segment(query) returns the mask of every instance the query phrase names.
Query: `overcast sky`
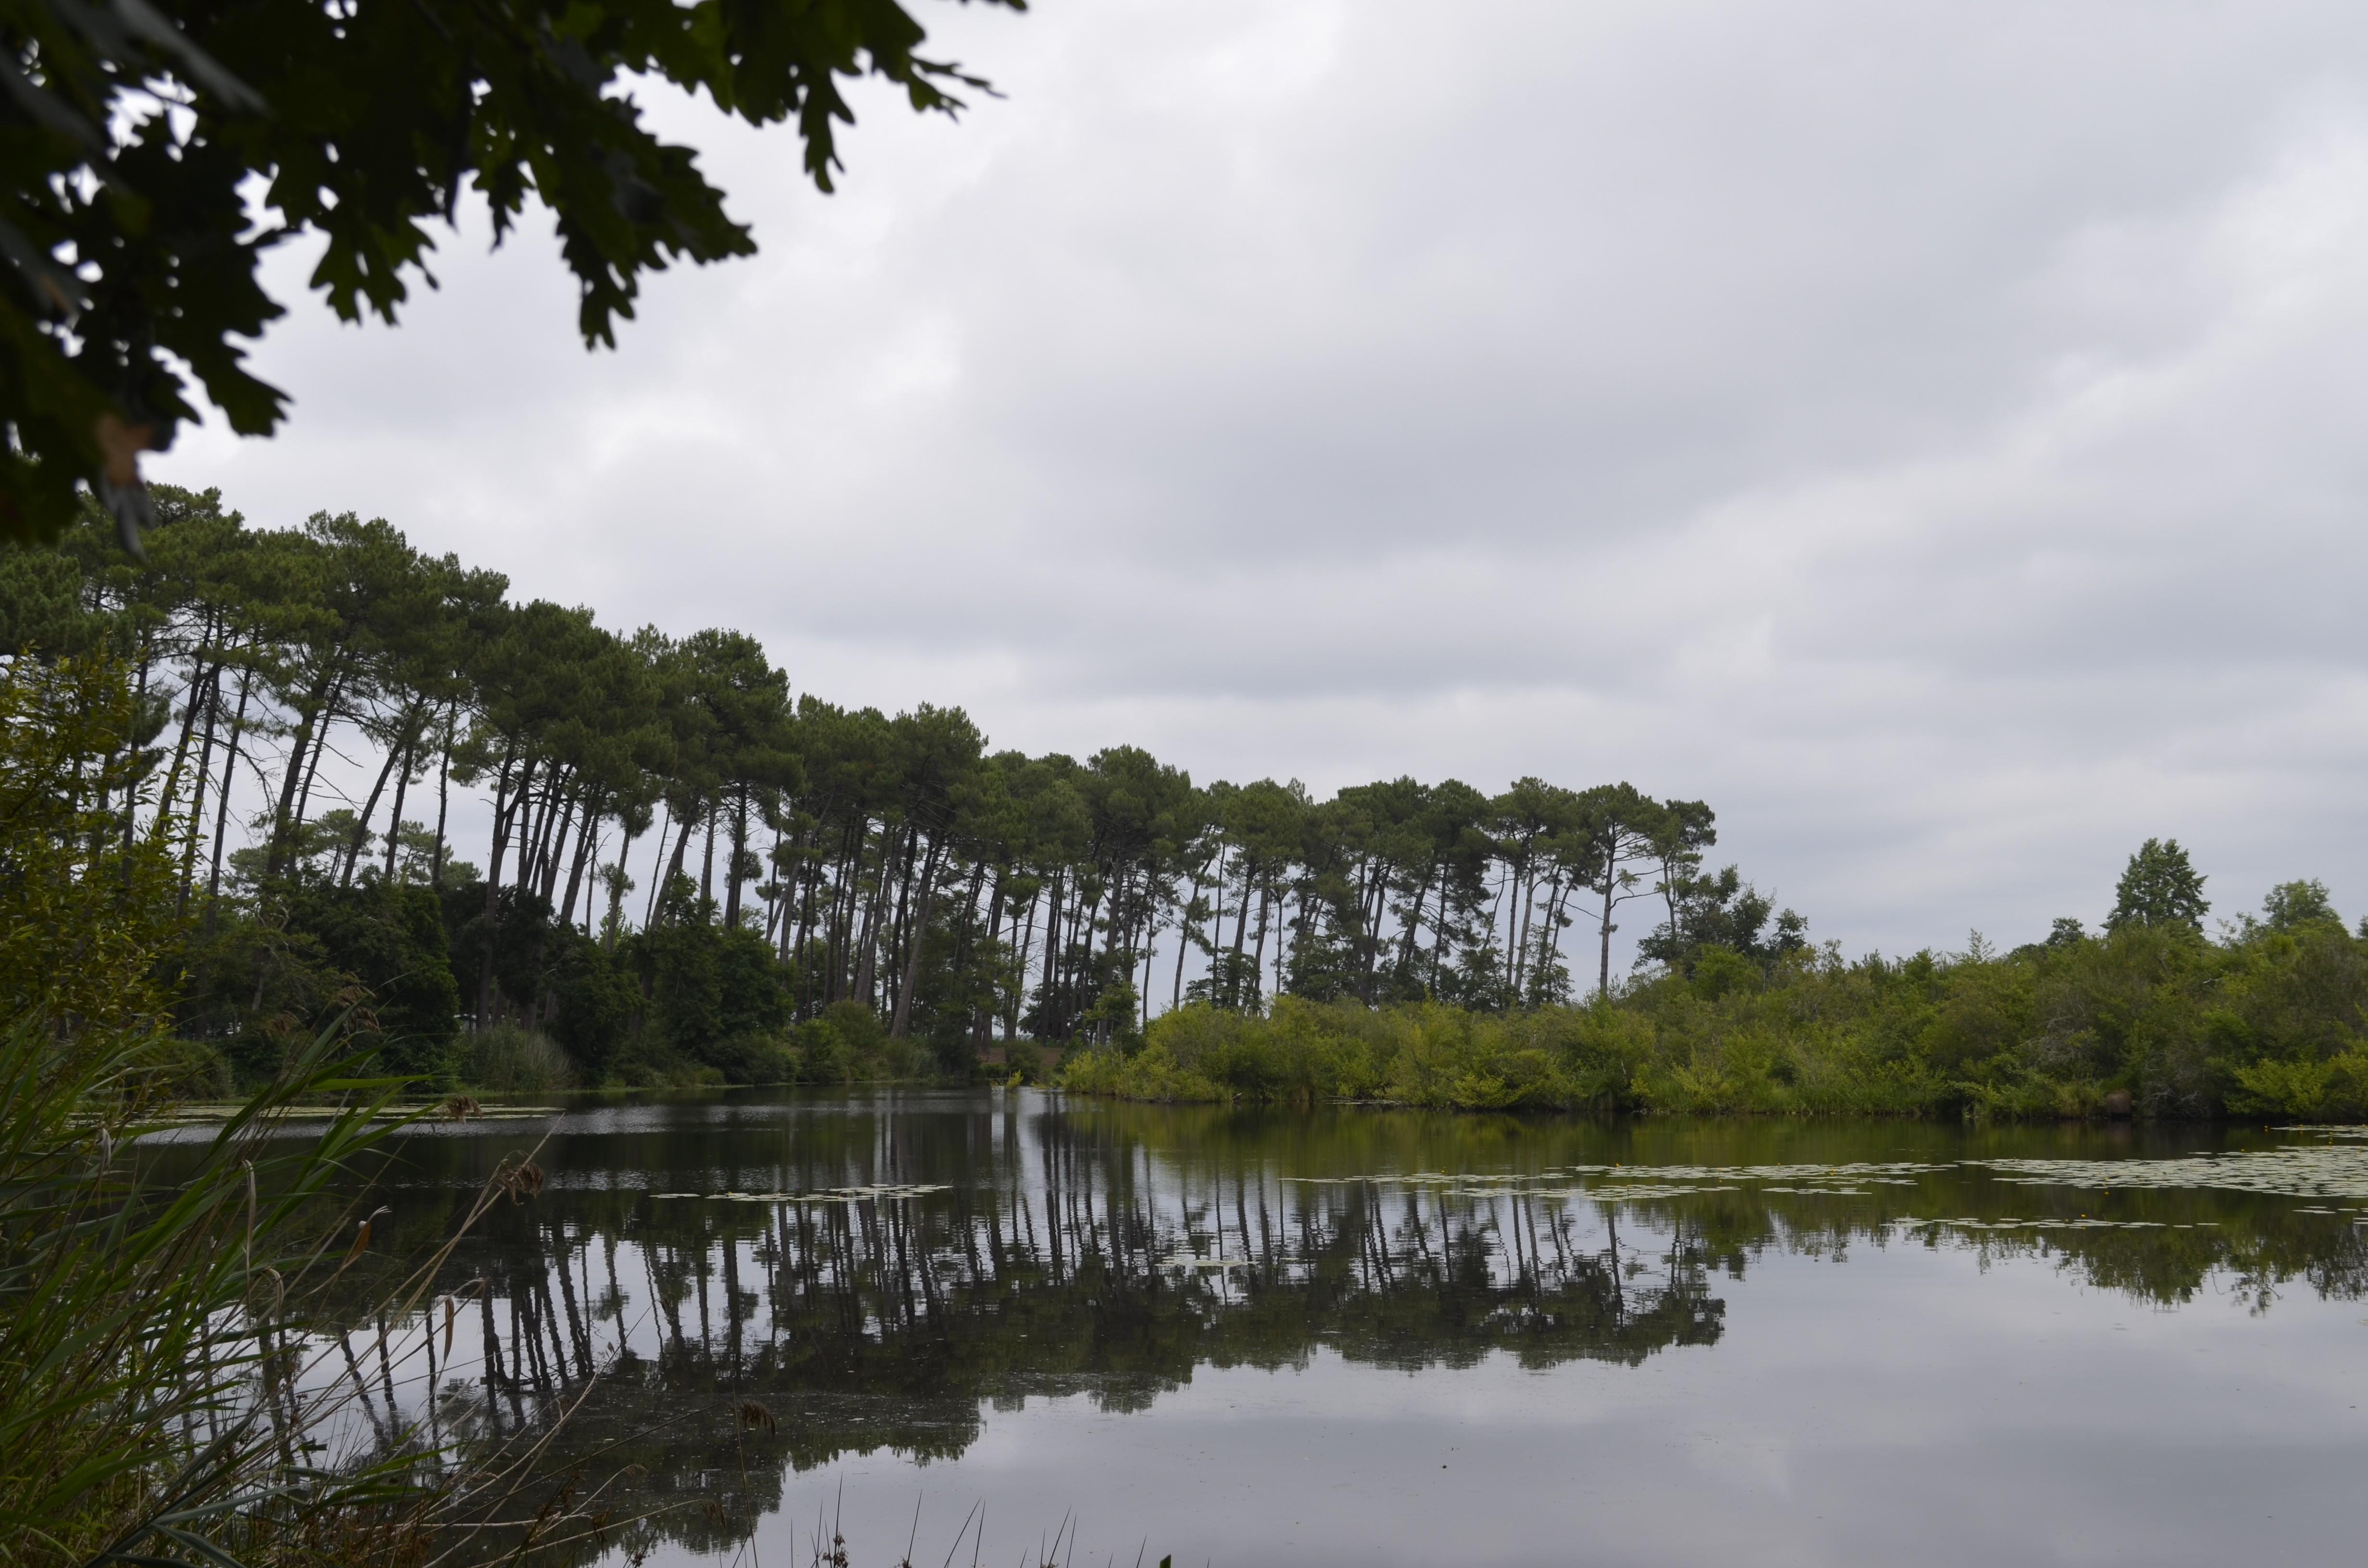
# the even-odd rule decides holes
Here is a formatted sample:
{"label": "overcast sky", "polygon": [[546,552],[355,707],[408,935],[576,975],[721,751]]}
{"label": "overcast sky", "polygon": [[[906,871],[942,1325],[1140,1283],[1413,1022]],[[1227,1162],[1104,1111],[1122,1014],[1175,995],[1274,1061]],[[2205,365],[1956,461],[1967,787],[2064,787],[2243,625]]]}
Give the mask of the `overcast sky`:
{"label": "overcast sky", "polygon": [[763,248],[758,258],[655,278],[617,352],[584,353],[546,219],[492,255],[466,222],[399,330],[345,328],[301,293],[307,258],[285,255],[273,277],[293,310],[256,355],[296,410],[274,441],[190,432],[152,473],[222,491],[256,525],[354,509],[617,625],[749,630],[803,688],[843,703],[963,705],[998,745],[1077,754],[1133,742],[1206,779],[1297,777],[1317,790],[1403,772],[1497,789],[1520,774],[1708,799],[1728,858],[1852,951],[2032,940],[2060,913],[2100,918],[2127,854],[2148,835],[2188,844],[2221,915],[2255,907],[2271,881],[2317,874],[2351,916],[2368,914],[2368,642],[2359,607],[2368,539],[2368,6],[2331,3],[1703,0],[1043,0],[1026,17],[920,1],[938,49],[992,76],[1007,96],[949,125],[866,94],[838,195],[801,184],[795,142],[644,93],[668,133],[694,143]]}

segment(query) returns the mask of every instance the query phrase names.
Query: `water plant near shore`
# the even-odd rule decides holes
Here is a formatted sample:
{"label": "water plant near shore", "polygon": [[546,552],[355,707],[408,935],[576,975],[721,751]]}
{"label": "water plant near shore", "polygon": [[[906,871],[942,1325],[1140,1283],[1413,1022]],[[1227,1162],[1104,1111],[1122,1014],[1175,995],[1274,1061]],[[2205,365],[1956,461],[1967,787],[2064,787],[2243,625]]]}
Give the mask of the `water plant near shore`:
{"label": "water plant near shore", "polygon": [[[186,1129],[158,1142],[187,1075],[187,1050],[171,1035],[174,975],[164,960],[184,919],[174,897],[185,840],[170,782],[143,776],[133,740],[138,705],[120,666],[97,657],[0,669],[0,1562],[39,1563],[428,1562],[466,1544],[539,1479],[527,1447],[480,1443],[396,1415],[397,1362],[435,1361],[433,1304],[427,1294],[451,1247],[495,1204],[530,1190],[522,1158],[510,1157],[409,1266],[387,1266],[365,1157],[410,1119],[393,1108],[407,1081],[376,1072],[346,1009],[289,1050],[279,1071],[210,1131]],[[597,1528],[596,1506],[571,1493],[525,1528],[546,1543]],[[373,1324],[387,1409],[379,1414],[347,1331]],[[122,801],[152,789],[160,797],[138,831],[124,831]]]}

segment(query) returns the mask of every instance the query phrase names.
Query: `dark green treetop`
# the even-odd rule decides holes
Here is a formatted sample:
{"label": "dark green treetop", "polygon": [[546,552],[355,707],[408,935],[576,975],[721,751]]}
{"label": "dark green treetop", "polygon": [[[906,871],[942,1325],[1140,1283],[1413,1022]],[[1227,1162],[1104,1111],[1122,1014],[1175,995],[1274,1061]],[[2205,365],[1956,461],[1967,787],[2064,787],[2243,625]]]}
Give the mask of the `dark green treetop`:
{"label": "dark green treetop", "polygon": [[2264,899],[2264,925],[2273,931],[2291,932],[2312,924],[2331,924],[2341,926],[2341,917],[2333,908],[2327,885],[2317,879],[2284,882],[2272,888]]}
{"label": "dark green treetop", "polygon": [[2105,923],[2108,932],[2134,926],[2181,927],[2199,932],[2209,904],[2203,893],[2205,878],[2194,872],[2186,851],[2175,841],[2148,838],[2132,858],[2117,886],[2115,907]]}

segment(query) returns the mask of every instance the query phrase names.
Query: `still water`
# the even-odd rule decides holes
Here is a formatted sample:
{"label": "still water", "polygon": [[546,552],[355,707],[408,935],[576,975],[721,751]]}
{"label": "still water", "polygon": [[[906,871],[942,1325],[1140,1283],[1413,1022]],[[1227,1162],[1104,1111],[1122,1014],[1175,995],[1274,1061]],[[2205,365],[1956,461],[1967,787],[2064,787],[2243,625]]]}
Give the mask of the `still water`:
{"label": "still water", "polygon": [[795,1092],[575,1103],[552,1116],[441,1125],[404,1138],[385,1180],[404,1230],[424,1240],[510,1152],[537,1147],[541,1194],[501,1210],[456,1256],[449,1285],[483,1280],[438,1374],[448,1405],[514,1430],[579,1400],[559,1442],[591,1471],[643,1465],[636,1505],[661,1507],[650,1562],[808,1563],[818,1517],[845,1535],[854,1563],[1042,1561],[1064,1528],[1064,1562],[1194,1563],[2301,1563],[2354,1559],[2368,1523],[2368,1142],[2356,1130],[1962,1128],[1899,1121],[1600,1121],[1343,1109],[1255,1112],[1105,1104],[1017,1090],[838,1096]]}

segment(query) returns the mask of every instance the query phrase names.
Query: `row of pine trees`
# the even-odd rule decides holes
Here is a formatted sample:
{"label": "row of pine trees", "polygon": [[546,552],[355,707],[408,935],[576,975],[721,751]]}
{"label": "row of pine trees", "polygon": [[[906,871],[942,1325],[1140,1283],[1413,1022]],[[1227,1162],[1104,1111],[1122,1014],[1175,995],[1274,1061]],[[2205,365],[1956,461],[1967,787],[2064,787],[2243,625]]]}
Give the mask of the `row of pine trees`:
{"label": "row of pine trees", "polygon": [[[587,608],[513,598],[502,575],[418,551],[387,522],[324,514],[287,530],[250,528],[214,494],[159,490],[161,523],[135,562],[94,522],[51,551],[0,559],[0,641],[40,655],[104,648],[124,660],[139,695],[150,795],[186,814],[182,898],[213,932],[226,920],[331,937],[362,898],[410,888],[444,927],[457,1016],[541,1027],[557,1019],[587,945],[611,965],[633,958],[644,1004],[658,1000],[651,954],[705,931],[732,949],[707,966],[746,971],[763,952],[779,1005],[742,1010],[738,1028],[796,1024],[851,1003],[871,1011],[893,1038],[927,1037],[951,1061],[1016,1039],[1107,1040],[1189,999],[1257,1012],[1281,994],[1376,1004],[1423,997],[1490,1011],[1549,1005],[1614,986],[1612,934],[1641,923],[1643,961],[1678,967],[1705,943],[1763,958],[1804,944],[1803,922],[1702,858],[1717,835],[1704,802],[1653,800],[1624,782],[1577,789],[1525,778],[1495,795],[1453,779],[1374,781],[1318,800],[1296,781],[1206,782],[1128,744],[1083,757],[997,751],[962,710],[923,704],[892,715],[802,692],[745,632],[609,629]],[[484,842],[454,846],[455,798],[475,796]]]}

